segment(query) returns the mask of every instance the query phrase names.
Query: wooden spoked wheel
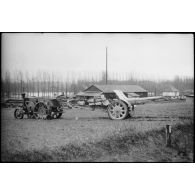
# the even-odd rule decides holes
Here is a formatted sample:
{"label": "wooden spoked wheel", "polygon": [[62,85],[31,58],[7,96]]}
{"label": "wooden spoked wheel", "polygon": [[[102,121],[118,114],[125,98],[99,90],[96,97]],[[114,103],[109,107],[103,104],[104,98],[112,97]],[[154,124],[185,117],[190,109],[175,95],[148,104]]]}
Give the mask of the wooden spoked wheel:
{"label": "wooden spoked wheel", "polygon": [[123,101],[119,100],[114,100],[108,107],[108,117],[109,115],[110,119],[115,120],[122,120],[126,118],[128,114],[128,106]]}

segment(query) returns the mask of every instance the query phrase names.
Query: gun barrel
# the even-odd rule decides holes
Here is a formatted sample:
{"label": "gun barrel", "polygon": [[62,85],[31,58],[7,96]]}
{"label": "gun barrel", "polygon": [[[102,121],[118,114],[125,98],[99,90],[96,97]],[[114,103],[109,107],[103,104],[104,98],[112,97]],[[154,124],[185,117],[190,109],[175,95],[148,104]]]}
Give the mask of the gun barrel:
{"label": "gun barrel", "polygon": [[162,96],[147,97],[139,98],[127,98],[121,90],[114,90],[115,94],[117,95],[119,99],[124,101],[128,104],[130,105],[132,104],[136,104],[143,103],[157,99],[160,99],[164,97]]}
{"label": "gun barrel", "polygon": [[132,104],[136,104],[143,103],[150,101],[160,99],[164,97],[162,96],[157,96],[153,97],[149,97],[137,98],[128,98],[128,102]]}

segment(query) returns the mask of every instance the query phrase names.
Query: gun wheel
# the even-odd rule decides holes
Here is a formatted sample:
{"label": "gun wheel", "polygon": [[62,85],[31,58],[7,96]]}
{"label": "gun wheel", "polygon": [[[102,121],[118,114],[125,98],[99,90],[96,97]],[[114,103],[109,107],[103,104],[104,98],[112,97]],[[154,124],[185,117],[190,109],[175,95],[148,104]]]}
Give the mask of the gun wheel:
{"label": "gun wheel", "polygon": [[115,120],[121,120],[125,119],[128,114],[128,107],[123,101],[119,100],[114,100],[108,107],[108,115],[110,119]]}

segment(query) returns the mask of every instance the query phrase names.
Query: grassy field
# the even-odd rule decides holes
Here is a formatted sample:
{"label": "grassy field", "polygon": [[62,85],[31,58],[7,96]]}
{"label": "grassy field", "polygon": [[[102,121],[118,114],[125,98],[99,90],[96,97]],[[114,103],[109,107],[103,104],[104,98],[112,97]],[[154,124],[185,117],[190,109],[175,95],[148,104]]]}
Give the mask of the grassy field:
{"label": "grassy field", "polygon": [[[183,102],[181,103],[174,103],[152,104],[140,105],[136,107],[136,112],[133,118],[121,121],[113,121],[108,118],[107,113],[99,110],[94,111],[81,109],[72,109],[63,114],[62,118],[57,120],[37,120],[25,118],[21,120],[14,119],[13,112],[14,110],[10,108],[2,109],[1,126],[1,148],[2,160],[7,161],[75,161],[128,161],[132,162],[169,161],[183,161],[192,162],[191,150],[185,159],[178,157],[177,153],[177,149],[169,149],[164,147],[165,142],[164,137],[164,127],[168,124],[172,124],[176,130],[180,127],[184,127],[181,129],[188,129],[186,137],[189,133],[193,134],[192,127],[193,129],[193,102]],[[124,142],[125,139],[130,141]]]}

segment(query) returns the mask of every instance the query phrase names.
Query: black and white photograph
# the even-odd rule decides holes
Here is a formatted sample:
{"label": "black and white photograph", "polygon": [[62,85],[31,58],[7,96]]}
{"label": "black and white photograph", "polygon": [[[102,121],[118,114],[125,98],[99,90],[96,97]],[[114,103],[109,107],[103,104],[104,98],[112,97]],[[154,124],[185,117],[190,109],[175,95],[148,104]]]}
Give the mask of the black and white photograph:
{"label": "black and white photograph", "polygon": [[106,194],[110,195],[127,194],[143,195],[192,194],[193,190],[195,170],[194,151],[194,35],[195,4],[193,0],[182,1],[170,0],[157,1],[129,0],[112,1],[108,0],[76,0],[72,1],[64,0],[49,1],[45,0],[0,0],[1,89],[1,126],[0,193],[7,195],[63,194],[74,195],[97,195]]}
{"label": "black and white photograph", "polygon": [[194,140],[194,35],[190,33],[1,33],[1,162],[8,162],[193,162],[194,156],[193,148]]}

